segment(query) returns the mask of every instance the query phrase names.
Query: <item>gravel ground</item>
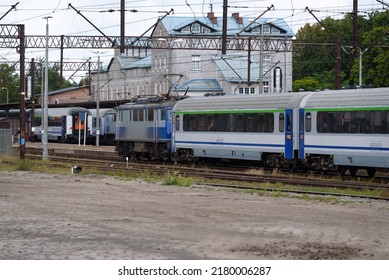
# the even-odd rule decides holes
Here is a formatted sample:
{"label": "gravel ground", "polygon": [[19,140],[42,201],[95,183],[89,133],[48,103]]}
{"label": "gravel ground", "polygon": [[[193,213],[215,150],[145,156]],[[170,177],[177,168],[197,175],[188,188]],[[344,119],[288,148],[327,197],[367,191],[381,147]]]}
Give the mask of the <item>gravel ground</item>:
{"label": "gravel ground", "polygon": [[106,176],[54,175],[50,173],[19,172],[0,172],[0,259],[191,259],[384,259],[389,260],[389,203],[384,201],[352,200],[332,203],[289,197],[271,197],[211,189],[200,186],[188,188],[147,183],[139,181],[125,181]]}

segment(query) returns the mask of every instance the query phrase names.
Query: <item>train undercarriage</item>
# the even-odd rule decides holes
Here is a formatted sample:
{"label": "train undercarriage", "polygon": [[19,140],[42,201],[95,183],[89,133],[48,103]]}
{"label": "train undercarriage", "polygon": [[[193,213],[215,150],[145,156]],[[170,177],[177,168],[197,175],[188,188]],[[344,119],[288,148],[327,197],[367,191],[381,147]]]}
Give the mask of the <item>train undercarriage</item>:
{"label": "train undercarriage", "polygon": [[116,150],[121,157],[132,159],[151,160],[157,160],[166,161],[170,160],[170,152],[169,143],[165,142],[157,142],[159,143],[151,142],[130,142],[118,141],[116,146]]}
{"label": "train undercarriage", "polygon": [[[340,176],[344,176],[348,172],[351,177],[356,176],[359,170],[366,170],[368,177],[374,177],[377,168],[371,167],[354,166],[344,165],[336,165],[331,155],[310,154],[303,160],[297,159],[297,153],[295,156],[296,159],[290,160],[285,159],[284,154],[280,153],[263,153],[261,162],[260,160],[258,165],[268,168],[281,169],[317,172],[321,174],[332,173],[336,173]],[[175,160],[180,161],[195,161],[199,159],[195,157],[192,149],[178,149],[174,157]]]}

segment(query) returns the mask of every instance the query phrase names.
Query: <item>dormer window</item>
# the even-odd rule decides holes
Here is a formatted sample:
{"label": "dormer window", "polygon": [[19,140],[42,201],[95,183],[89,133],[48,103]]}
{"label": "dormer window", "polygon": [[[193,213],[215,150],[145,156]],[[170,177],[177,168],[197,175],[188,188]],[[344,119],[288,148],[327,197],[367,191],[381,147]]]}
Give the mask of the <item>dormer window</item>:
{"label": "dormer window", "polygon": [[260,25],[256,27],[251,30],[251,33],[261,33],[261,26],[263,29],[263,34],[271,34],[269,33],[276,34],[280,34],[281,32],[281,30],[275,27],[268,24],[264,24],[266,25]]}
{"label": "dormer window", "polygon": [[266,24],[267,25],[262,25],[263,29],[263,33],[266,34],[266,33],[269,34],[270,32],[270,26]]}
{"label": "dormer window", "polygon": [[203,27],[203,33],[210,33],[211,31],[209,28],[205,27]]}
{"label": "dormer window", "polygon": [[201,27],[199,23],[195,23],[191,25],[192,33],[200,33],[201,31]]}
{"label": "dormer window", "polygon": [[191,34],[198,33],[210,33],[214,31],[212,29],[201,24],[197,22],[195,22],[191,24],[183,27],[182,28],[177,30],[178,31],[182,33],[193,33]]}
{"label": "dormer window", "polygon": [[190,25],[187,26],[181,29],[181,32],[184,33],[190,33]]}
{"label": "dormer window", "polygon": [[274,34],[280,34],[281,32],[281,30],[275,27],[272,27],[271,29],[271,33]]}

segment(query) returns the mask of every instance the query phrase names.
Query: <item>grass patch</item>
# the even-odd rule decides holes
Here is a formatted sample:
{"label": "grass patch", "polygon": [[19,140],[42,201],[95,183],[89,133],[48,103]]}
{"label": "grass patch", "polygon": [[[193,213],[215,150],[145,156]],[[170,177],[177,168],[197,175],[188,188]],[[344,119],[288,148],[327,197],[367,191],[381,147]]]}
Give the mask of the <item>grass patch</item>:
{"label": "grass patch", "polygon": [[192,185],[193,183],[193,179],[189,177],[186,177],[182,176],[176,172],[172,173],[169,173],[165,175],[163,180],[163,184],[168,185],[175,185],[184,187],[188,187]]}
{"label": "grass patch", "polygon": [[24,159],[18,161],[16,166],[16,170],[21,171],[31,171],[34,165],[32,161]]}

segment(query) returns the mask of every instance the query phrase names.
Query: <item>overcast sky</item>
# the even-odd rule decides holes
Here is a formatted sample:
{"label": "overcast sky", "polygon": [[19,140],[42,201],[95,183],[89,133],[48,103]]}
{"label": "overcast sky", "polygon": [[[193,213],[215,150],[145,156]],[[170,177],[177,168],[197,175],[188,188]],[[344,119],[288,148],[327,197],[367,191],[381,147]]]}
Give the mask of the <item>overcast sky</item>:
{"label": "overcast sky", "polygon": [[[14,9],[1,20],[0,24],[25,24],[25,35],[45,35],[46,29],[46,21],[42,18],[50,15],[49,24],[49,35],[100,35],[100,33],[75,11],[67,6],[70,3],[107,35],[120,36],[120,0],[69,0],[65,1],[59,0],[1,0],[0,9],[0,18],[13,6],[19,1],[15,11]],[[323,1],[311,0],[228,0],[228,15],[238,11],[244,18],[255,18],[273,4],[275,9],[266,13],[262,18],[283,18],[295,32],[306,23],[316,23],[315,19],[309,13],[305,11],[305,7],[315,11],[315,15],[320,19],[327,17],[342,18],[344,14],[352,11],[353,0],[327,0]],[[173,8],[176,16],[192,16],[201,17],[207,14],[212,9],[216,16],[222,17],[222,6],[223,0],[131,0],[125,1],[126,15],[126,36],[133,36],[140,35],[152,26],[161,15]],[[388,7],[381,4],[375,0],[358,0],[360,14],[377,10],[381,10]],[[65,50],[65,60],[81,60],[90,57],[94,59],[98,56],[91,50],[79,51]],[[19,56],[14,49],[0,49],[0,63],[6,59],[10,61],[17,61]],[[26,49],[26,59],[44,57],[44,50]],[[60,51],[50,50],[49,61],[56,61]],[[112,52],[102,50],[101,58],[107,60],[112,56]],[[382,0],[388,4],[389,0]],[[137,12],[131,12],[134,8]]]}

